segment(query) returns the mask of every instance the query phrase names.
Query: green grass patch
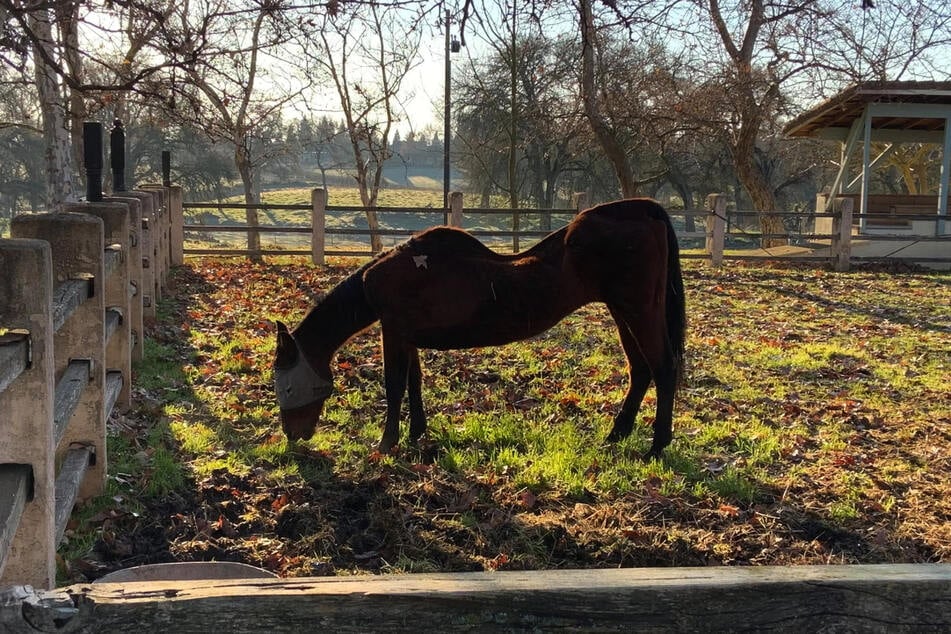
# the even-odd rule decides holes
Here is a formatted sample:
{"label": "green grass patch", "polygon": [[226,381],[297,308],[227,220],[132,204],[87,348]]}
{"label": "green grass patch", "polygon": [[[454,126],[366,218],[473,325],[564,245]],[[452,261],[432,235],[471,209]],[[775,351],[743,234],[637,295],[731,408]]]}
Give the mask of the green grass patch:
{"label": "green grass patch", "polygon": [[[110,437],[110,493],[137,514],[174,495],[199,499],[198,508],[185,511],[215,524],[175,534],[181,544],[205,544],[199,554],[178,545],[182,556],[228,556],[290,574],[312,574],[330,562],[341,571],[414,571],[586,566],[921,561],[949,559],[946,525],[951,438],[948,353],[951,328],[951,287],[945,274],[828,273],[816,270],[738,267],[716,271],[688,263],[685,274],[689,319],[688,372],[675,409],[675,439],[662,462],[639,459],[650,445],[655,400],[649,391],[631,437],[614,446],[603,443],[627,386],[625,363],[610,315],[601,306],[586,307],[538,338],[485,351],[423,352],[425,404],[430,425],[423,443],[384,457],[374,453],[385,408],[378,331],[373,329],[343,346],[335,360],[336,388],[312,440],[289,445],[281,432],[270,383],[274,317],[295,325],[316,297],[341,280],[360,263],[343,260],[318,269],[290,259],[259,264],[206,258],[174,271],[174,293],[163,304],[159,324],[146,340],[145,359],[136,369],[136,388],[149,397],[136,407],[143,428]],[[81,524],[114,505],[107,500],[91,503]],[[70,557],[92,542],[78,530]]]}

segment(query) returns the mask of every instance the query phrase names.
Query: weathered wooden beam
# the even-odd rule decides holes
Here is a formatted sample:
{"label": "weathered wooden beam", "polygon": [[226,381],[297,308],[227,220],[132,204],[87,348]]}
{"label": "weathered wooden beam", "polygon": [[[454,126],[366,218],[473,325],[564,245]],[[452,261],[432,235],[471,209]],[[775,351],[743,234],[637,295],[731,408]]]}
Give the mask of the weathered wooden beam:
{"label": "weathered wooden beam", "polygon": [[25,504],[32,496],[32,470],[29,465],[17,464],[0,464],[0,575],[2,575],[14,536],[18,528]]}
{"label": "weathered wooden beam", "polygon": [[948,631],[951,626],[951,564],[686,568],[543,571],[285,579],[174,581],[80,585],[67,588],[80,610],[68,625],[76,632],[173,630],[246,632],[352,631],[510,631],[514,630],[657,631],[812,631],[915,632]]}
{"label": "weathered wooden beam", "polygon": [[60,467],[55,482],[55,509],[54,513],[55,543],[59,544],[62,540],[72,510],[78,497],[79,491],[88,468],[92,462],[93,452],[92,448],[83,446],[76,446],[69,449]]}
{"label": "weathered wooden beam", "polygon": [[104,410],[107,416],[112,412],[115,405],[118,400],[124,385],[123,376],[121,372],[117,371],[107,371],[105,381],[104,397],[105,401]]}
{"label": "weathered wooden beam", "polygon": [[0,336],[0,393],[4,390],[23,372],[29,367],[29,337],[28,333],[10,332]]}
{"label": "weathered wooden beam", "polygon": [[92,279],[68,279],[62,283],[54,290],[53,301],[53,325],[54,331],[59,331],[70,315],[92,295]]}
{"label": "weathered wooden beam", "polygon": [[106,309],[105,318],[105,338],[107,342],[111,339],[122,323],[122,314],[120,310],[111,307]]}
{"label": "weathered wooden beam", "polygon": [[117,270],[122,262],[122,244],[112,244],[107,246],[106,247],[104,253],[104,266],[105,274],[107,277]]}
{"label": "weathered wooden beam", "polygon": [[81,399],[84,391],[90,382],[91,364],[89,360],[78,359],[70,361],[63,374],[56,383],[54,401],[54,446],[58,446],[62,439],[68,426],[73,414]]}

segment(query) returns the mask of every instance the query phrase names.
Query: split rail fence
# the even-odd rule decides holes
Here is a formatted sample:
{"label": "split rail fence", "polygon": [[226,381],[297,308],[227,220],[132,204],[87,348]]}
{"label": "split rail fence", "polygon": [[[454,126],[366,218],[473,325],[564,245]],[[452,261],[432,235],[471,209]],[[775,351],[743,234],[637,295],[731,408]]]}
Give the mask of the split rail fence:
{"label": "split rail fence", "polygon": [[[428,226],[445,223],[468,230],[493,248],[506,249],[508,240],[512,252],[562,226],[587,205],[584,194],[575,194],[574,208],[553,210],[474,208],[463,208],[462,193],[452,193],[449,210],[411,207],[378,207],[370,209],[329,205],[327,190],[313,189],[310,204],[285,205],[277,204],[185,203],[181,207],[191,220],[202,219],[206,222],[180,222],[189,241],[219,240],[225,247],[183,245],[184,255],[245,256],[288,255],[309,256],[314,264],[323,264],[327,256],[372,256],[368,246],[370,236],[393,240],[407,238]],[[828,212],[775,212],[770,215],[783,226],[783,233],[765,233],[757,227],[760,212],[728,210],[728,196],[716,194],[709,196],[704,209],[671,211],[685,259],[703,259],[718,267],[726,260],[767,260],[830,263],[838,270],[848,270],[852,264],[864,261],[898,260],[951,264],[951,236],[943,233],[944,217],[932,213],[901,216],[915,231],[897,229],[859,235],[854,232],[855,225],[869,226],[896,220],[891,214],[855,214],[853,197],[836,198]],[[227,219],[230,211],[260,210],[279,218],[283,212],[309,213],[310,223],[249,225]],[[274,234],[291,235],[290,244],[254,250],[222,235],[251,235]],[[366,214],[367,210],[379,216],[398,216],[403,220],[390,222],[387,228],[371,229],[365,226],[341,226],[340,217]],[[863,252],[854,246],[860,242],[894,244],[879,255]],[[760,248],[761,241],[776,238],[794,242],[799,248]],[[484,218],[503,218],[513,229],[484,228],[495,223]],[[908,247],[932,244],[942,246],[924,254]]]}
{"label": "split rail fence", "polygon": [[19,215],[12,220],[11,239],[0,240],[0,386],[0,587],[22,583],[42,588],[55,587],[55,554],[76,501],[103,493],[107,478],[106,422],[113,409],[129,407],[132,361],[141,359],[144,320],[153,319],[172,262],[169,200],[180,196],[180,189],[145,185],[139,191],[121,191],[92,202],[66,204],[55,213]]}

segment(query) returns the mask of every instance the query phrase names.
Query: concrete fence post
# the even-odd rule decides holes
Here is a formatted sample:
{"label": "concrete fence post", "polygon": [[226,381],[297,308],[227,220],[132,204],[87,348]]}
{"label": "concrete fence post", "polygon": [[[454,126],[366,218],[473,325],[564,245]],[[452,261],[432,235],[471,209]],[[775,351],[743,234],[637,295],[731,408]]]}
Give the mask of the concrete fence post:
{"label": "concrete fence post", "polygon": [[451,193],[450,198],[450,226],[461,228],[463,219],[463,193],[456,191]]}
{"label": "concrete fence post", "polygon": [[91,296],[78,306],[56,332],[54,343],[56,377],[62,376],[73,360],[88,360],[89,381],[57,447],[61,453],[75,445],[92,448],[96,464],[90,465],[79,489],[79,499],[85,499],[104,491],[106,476],[106,421],[108,414],[105,407],[105,325],[104,224],[101,218],[85,214],[57,213],[15,216],[11,225],[11,233],[14,237],[46,240],[51,246],[54,278],[58,284],[75,279],[92,279]]}
{"label": "concrete fence post", "polygon": [[724,253],[726,220],[727,197],[722,194],[712,194],[707,197],[706,204],[707,209],[710,213],[707,217],[706,251],[710,257],[710,264],[714,267],[722,266]]}
{"label": "concrete fence post", "polygon": [[139,190],[152,196],[152,200],[155,222],[154,239],[155,243],[156,283],[156,296],[159,301],[162,297],[168,281],[168,273],[170,266],[169,230],[170,224],[166,201],[167,197],[165,188],[159,184],[143,184]]}
{"label": "concrete fence post", "polygon": [[138,198],[127,196],[116,195],[104,197],[103,202],[122,203],[128,207],[128,250],[129,292],[130,298],[129,313],[125,320],[129,321],[131,341],[131,363],[140,362],[143,356],[144,323],[143,304],[142,231],[141,202]]}
{"label": "concrete fence post", "polygon": [[111,200],[126,198],[135,198],[140,202],[139,247],[141,257],[139,262],[139,266],[141,271],[139,291],[142,303],[143,319],[155,319],[157,303],[160,298],[158,283],[156,276],[157,267],[156,263],[158,250],[155,241],[155,236],[157,232],[157,223],[155,218],[154,201],[152,194],[141,191],[128,191],[119,193],[109,198]]}
{"label": "concrete fence post", "polygon": [[311,192],[312,233],[311,236],[311,251],[312,263],[319,266],[325,265],[326,219],[326,209],[328,202],[328,193],[326,189],[320,188],[314,188]]}
{"label": "concrete fence post", "polygon": [[56,584],[55,555],[55,476],[54,401],[55,369],[52,314],[53,277],[50,245],[44,240],[0,240],[0,327],[25,330],[29,334],[30,358],[26,371],[17,378],[17,389],[0,390],[0,463],[29,464],[32,468],[32,502],[26,505],[17,530],[12,540],[7,564],[0,572],[0,587],[9,583],[28,584],[41,588],[53,588]]}
{"label": "concrete fence post", "polygon": [[184,227],[183,204],[183,190],[181,186],[177,185],[173,185],[168,188],[168,204],[170,228],[169,229],[170,234],[169,238],[170,264],[173,266],[179,266],[184,264]]}
{"label": "concrete fence post", "polygon": [[844,272],[850,270],[852,219],[854,204],[853,198],[836,197],[833,202],[832,230],[830,252],[835,270]]}
{"label": "concrete fence post", "polygon": [[[62,207],[65,212],[85,213],[102,219],[104,227],[104,241],[107,248],[113,247],[118,249],[121,259],[119,267],[103,280],[96,282],[97,292],[103,292],[107,311],[113,311],[118,314],[119,319],[114,332],[106,339],[105,362],[105,371],[119,371],[123,378],[122,386],[116,403],[125,408],[131,405],[132,345],[130,281],[131,255],[129,250],[130,238],[130,229],[129,204],[105,201],[97,203],[67,203]],[[107,419],[110,412],[105,412]]]}

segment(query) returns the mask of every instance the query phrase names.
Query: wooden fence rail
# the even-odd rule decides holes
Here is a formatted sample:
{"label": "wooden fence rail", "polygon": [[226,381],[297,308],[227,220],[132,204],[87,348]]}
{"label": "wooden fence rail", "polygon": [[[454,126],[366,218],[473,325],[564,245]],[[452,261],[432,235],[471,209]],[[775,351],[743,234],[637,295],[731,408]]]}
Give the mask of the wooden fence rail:
{"label": "wooden fence rail", "polygon": [[393,631],[484,632],[516,631],[657,632],[946,632],[951,625],[951,564],[897,565],[764,566],[460,573],[278,579],[189,579],[123,583],[84,584],[41,594],[19,587],[0,593],[0,631],[54,631],[53,622],[57,631],[84,632],[168,631],[289,632],[318,631],[341,632]]}
{"label": "wooden fence rail", "polygon": [[11,225],[11,238],[0,242],[0,404],[0,586],[23,583],[46,589],[55,586],[55,554],[76,501],[101,493],[107,480],[106,421],[113,409],[128,407],[131,401],[130,380],[133,359],[141,357],[144,306],[160,296],[170,261],[170,219],[163,191],[125,192],[102,202],[65,204],[59,212],[16,216]]}
{"label": "wooden fence rail", "polygon": [[[850,197],[837,198],[829,212],[776,212],[772,213],[792,228],[786,233],[770,234],[751,227],[761,212],[728,210],[726,196],[717,194],[708,197],[704,209],[671,211],[681,242],[694,241],[705,246],[702,250],[684,249],[680,255],[685,259],[704,259],[718,267],[726,260],[773,260],[829,262],[838,270],[847,270],[853,262],[893,258],[921,262],[951,263],[951,235],[942,234],[942,219],[936,215],[902,216],[904,220],[914,220],[913,230],[857,235],[853,233],[855,223],[864,224],[885,218],[880,214],[856,214]],[[415,228],[392,226],[372,230],[366,227],[328,225],[328,216],[365,211],[361,208],[328,205],[327,191],[315,188],[310,205],[256,205],[188,203],[176,207],[194,214],[202,211],[223,213],[225,209],[242,210],[252,208],[271,211],[310,211],[311,221],[308,225],[267,225],[252,227],[242,224],[185,224],[182,219],[182,241],[174,243],[171,252],[186,255],[254,256],[271,255],[306,255],[316,264],[323,264],[326,256],[371,256],[369,249],[327,247],[328,238],[340,236],[367,238],[371,236],[408,237],[421,230],[420,215],[432,215],[440,224],[445,210],[433,208],[377,207],[372,209],[379,214],[403,214]],[[517,250],[520,238],[539,238],[569,221],[586,204],[584,196],[575,197],[579,208],[558,210],[462,208],[462,193],[452,194],[450,209],[445,215],[452,226],[463,227],[464,221],[485,216],[507,216],[512,218],[512,230],[471,228],[472,235],[496,241],[491,246],[500,247],[499,239],[511,239],[512,250]],[[252,253],[246,248],[184,248],[185,231],[191,236],[220,233],[269,234],[305,234],[310,236],[310,249],[281,248],[261,249]],[[851,246],[859,239],[863,242],[889,242],[896,245],[892,254],[863,254]],[[809,243],[810,248],[790,249],[759,249],[759,241],[770,238],[792,238],[799,244]],[[940,243],[935,255],[907,252],[908,245]],[[524,217],[540,217],[538,229],[524,229]],[[746,242],[743,250],[730,245],[739,241]]]}

